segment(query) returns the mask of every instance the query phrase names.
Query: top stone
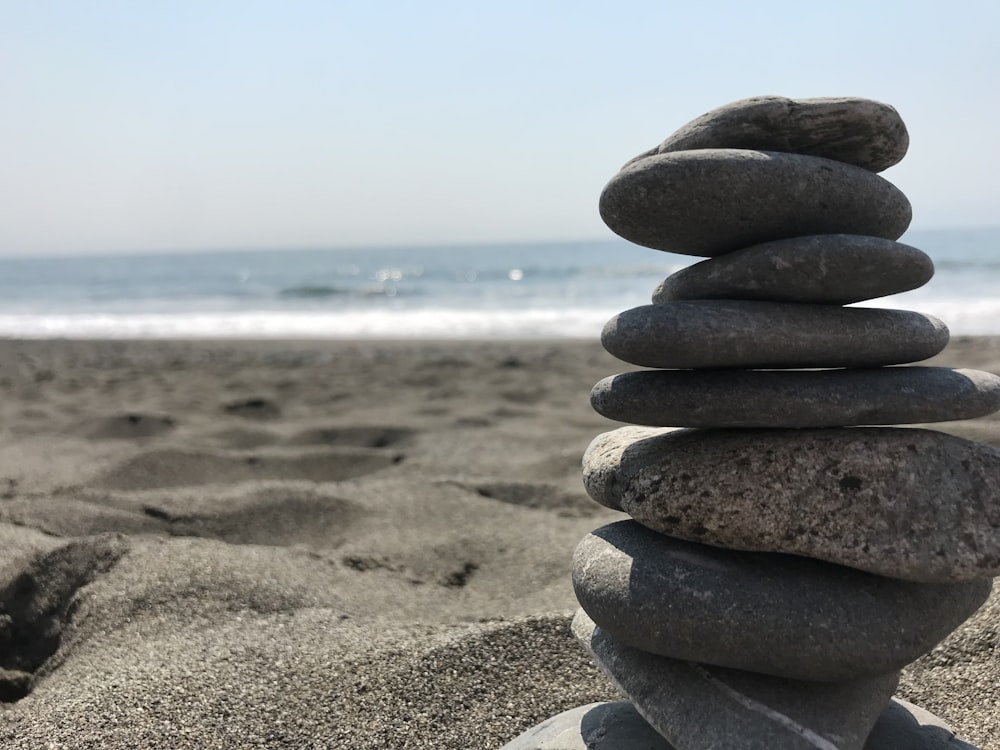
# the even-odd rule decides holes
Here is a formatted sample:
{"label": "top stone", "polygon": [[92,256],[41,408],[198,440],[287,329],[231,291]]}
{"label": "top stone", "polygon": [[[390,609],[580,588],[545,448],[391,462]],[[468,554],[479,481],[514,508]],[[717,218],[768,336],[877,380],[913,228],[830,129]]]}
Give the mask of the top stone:
{"label": "top stone", "polygon": [[760,96],[737,101],[712,110],[681,127],[658,146],[636,157],[632,162],[657,154],[686,150],[710,148],[732,148],[795,153],[819,156],[848,163],[877,173],[899,162],[908,150],[909,138],[905,125],[894,108],[881,102],[855,97],[792,99],[775,96]]}

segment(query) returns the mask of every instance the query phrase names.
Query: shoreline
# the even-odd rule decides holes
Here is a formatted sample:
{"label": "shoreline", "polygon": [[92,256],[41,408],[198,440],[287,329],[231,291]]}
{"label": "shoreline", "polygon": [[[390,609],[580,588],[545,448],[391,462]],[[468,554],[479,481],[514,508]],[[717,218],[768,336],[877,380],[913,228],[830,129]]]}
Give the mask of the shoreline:
{"label": "shoreline", "polygon": [[[60,606],[60,644],[25,699],[0,706],[0,743],[5,747],[211,747],[495,748],[531,725],[571,707],[618,696],[568,634],[568,616],[576,606],[567,570],[575,545],[589,530],[622,516],[597,505],[582,491],[579,458],[593,436],[619,425],[592,412],[588,396],[595,381],[630,367],[605,353],[594,339],[363,340],[359,339],[0,340],[0,589],[25,572]],[[982,750],[1000,750],[1000,596],[995,592],[985,607],[929,655],[907,669],[897,694],[937,714]],[[956,336],[943,353],[925,363],[1000,372],[1000,337]],[[1000,447],[1000,417],[936,426]],[[16,645],[26,652],[45,645],[25,636]]]}

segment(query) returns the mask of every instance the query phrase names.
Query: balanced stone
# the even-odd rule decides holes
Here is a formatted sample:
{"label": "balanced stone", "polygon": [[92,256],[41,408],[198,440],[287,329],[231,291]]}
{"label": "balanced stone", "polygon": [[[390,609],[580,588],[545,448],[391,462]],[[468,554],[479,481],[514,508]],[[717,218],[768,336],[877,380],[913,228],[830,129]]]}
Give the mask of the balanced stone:
{"label": "balanced stone", "polygon": [[843,305],[908,291],[924,285],[933,276],[934,268],[931,259],[922,251],[904,244],[877,237],[839,234],[827,234],[792,238],[759,244],[686,267],[666,278],[653,293],[653,303],[684,299],[746,299]]}
{"label": "balanced stone", "polygon": [[642,718],[631,703],[624,701],[605,703],[594,703],[563,712],[531,728],[504,746],[501,750],[675,750],[673,746]]}
{"label": "balanced stone", "polygon": [[743,750],[860,750],[898,682],[898,673],[852,682],[831,683],[790,680],[689,662],[651,654],[615,642],[581,610],[572,621],[573,634],[589,649],[597,664],[629,699],[646,721],[680,750],[739,747]]}
{"label": "balanced stone", "polygon": [[951,583],[918,583],[887,578],[828,563],[783,554],[734,551],[673,539],[628,519],[596,529],[580,542],[573,557],[573,583],[578,601],[589,617],[617,642],[663,656],[800,680],[849,681],[896,672],[928,651],[981,606],[991,591],[991,580]]}
{"label": "balanced stone", "polygon": [[658,146],[631,160],[635,161],[655,154],[706,148],[727,148],[798,153],[824,157],[878,172],[898,163],[904,156],[909,144],[907,129],[896,110],[887,104],[867,99],[851,97],[802,99],[798,100],[775,96],[760,96],[734,102],[715,109],[684,125]]}
{"label": "balanced stone", "polygon": [[655,249],[697,256],[716,256],[756,244],[796,236],[838,233],[876,236],[895,240],[908,228],[912,208],[902,191],[868,170],[821,157],[762,151],[731,149],[703,149],[652,155],[625,167],[606,185],[600,199],[600,215],[612,230],[629,241]]}
{"label": "balanced stone", "polygon": [[756,368],[871,367],[920,361],[938,353],[948,344],[949,330],[939,319],[913,311],[740,300],[683,300],[632,308],[616,315],[604,326],[601,339],[605,349],[619,359],[641,366],[656,368],[710,368],[731,367]]}
{"label": "balanced stone", "polygon": [[591,403],[596,412],[611,419],[641,425],[710,428],[781,427],[816,427],[911,424],[977,418],[1000,410],[1000,377],[984,371],[913,366],[901,367],[799,371],[720,370],[651,370],[621,373],[601,380],[592,388]]}
{"label": "balanced stone", "polygon": [[[675,750],[674,746],[652,729],[628,700],[590,704],[565,711],[528,730],[500,750]],[[901,699],[893,698],[885,707],[864,744],[863,750],[977,750],[974,746],[956,737],[953,729],[934,715]]]}
{"label": "balanced stone", "polygon": [[891,701],[883,712],[866,741],[864,750],[977,750],[977,748],[957,737],[954,729],[942,720],[929,712],[904,700],[896,698]]}
{"label": "balanced stone", "polygon": [[625,427],[597,436],[583,458],[584,485],[592,498],[605,506],[624,511],[649,528],[670,536],[731,549],[797,554],[905,580],[935,582],[983,579],[1000,575],[1000,453],[991,447],[934,431],[915,428],[867,427],[788,430],[673,430],[666,428]]}

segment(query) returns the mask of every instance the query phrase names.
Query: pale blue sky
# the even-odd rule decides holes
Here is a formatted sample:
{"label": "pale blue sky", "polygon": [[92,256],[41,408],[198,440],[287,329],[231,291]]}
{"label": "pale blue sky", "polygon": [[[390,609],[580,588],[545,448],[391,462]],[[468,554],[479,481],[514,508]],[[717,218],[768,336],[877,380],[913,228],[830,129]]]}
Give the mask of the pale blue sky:
{"label": "pale blue sky", "polygon": [[243,247],[349,246],[601,238],[608,236],[595,207],[603,185],[623,162],[707,109],[750,95],[777,94],[794,97],[860,95],[892,103],[911,130],[910,154],[884,175],[906,192],[914,206],[914,229],[1000,224],[1000,4],[997,0],[808,2],[804,0],[740,2],[557,2],[509,0],[501,3],[279,0],[0,0],[0,255]]}

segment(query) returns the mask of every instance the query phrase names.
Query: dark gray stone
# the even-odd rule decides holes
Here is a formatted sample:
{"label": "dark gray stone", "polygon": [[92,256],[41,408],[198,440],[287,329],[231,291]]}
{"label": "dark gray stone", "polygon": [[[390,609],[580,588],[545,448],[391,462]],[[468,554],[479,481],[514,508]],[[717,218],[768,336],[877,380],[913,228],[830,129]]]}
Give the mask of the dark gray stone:
{"label": "dark gray stone", "polygon": [[673,746],[646,722],[628,701],[594,703],[563,712],[529,729],[504,746],[500,750],[674,750]]}
{"label": "dark gray stone", "polygon": [[954,730],[946,723],[929,712],[899,698],[892,700],[883,712],[865,743],[864,750],[978,750],[974,746],[957,737]]}
{"label": "dark gray stone", "polygon": [[903,192],[870,171],[833,160],[796,154],[734,149],[706,149],[660,154],[644,158],[622,169],[605,187],[600,199],[600,213],[606,224],[624,239],[655,249],[696,256],[716,256],[756,244],[797,236],[840,233],[897,239],[909,227],[911,207]]}
{"label": "dark gray stone", "polygon": [[938,319],[914,311],[739,300],[686,300],[640,306],[617,314],[604,326],[601,342],[609,353],[627,362],[652,368],[710,368],[731,367],[754,368],[871,367],[920,361],[941,352],[949,340],[948,328]]}
{"label": "dark gray stone", "polygon": [[910,424],[968,419],[984,416],[1000,409],[1000,377],[987,372],[931,367],[883,367],[879,368],[796,371],[748,370],[651,370],[621,373],[601,380],[591,391],[591,404],[598,413],[613,420],[643,425],[710,428],[779,427],[817,427]]}
{"label": "dark gray stone", "polygon": [[895,109],[884,103],[856,97],[816,98],[795,100],[777,96],[760,96],[734,102],[710,111],[681,127],[657,147],[635,158],[633,162],[654,154],[705,148],[728,148],[797,153],[824,157],[878,172],[898,163],[908,150],[909,138],[905,125]]}
{"label": "dark gray stone", "polygon": [[929,582],[986,579],[1000,575],[1000,453],[993,448],[935,431],[913,428],[842,428],[786,430],[672,430],[668,428],[624,427],[596,437],[583,459],[584,484],[591,497],[603,505],[625,511],[643,525],[670,536],[731,549],[798,554],[894,578]]}
{"label": "dark gray stone", "polygon": [[581,610],[572,621],[573,633],[593,655],[595,662],[630,700],[649,724],[680,750],[738,747],[742,750],[860,750],[898,682],[898,672],[873,679],[843,683],[803,682],[674,660],[616,643]]}
{"label": "dark gray stone", "polygon": [[617,642],[663,656],[793,679],[842,682],[874,677],[898,670],[926,653],[979,608],[991,592],[991,580],[954,583],[917,583],[877,576],[846,567],[790,555],[733,551],[671,538],[628,520],[597,528],[581,541],[575,552],[572,573],[577,599],[590,618]]}
{"label": "dark gray stone", "polygon": [[[674,746],[654,731],[628,701],[590,704],[566,711],[530,729],[505,746],[501,750],[674,750]],[[974,746],[959,739],[949,726],[933,715],[900,699],[892,699],[880,715],[862,750],[977,750]]]}
{"label": "dark gray stone", "polygon": [[903,292],[922,286],[934,275],[932,260],[922,251],[904,244],[876,237],[839,234],[829,234],[793,238],[764,243],[705,260],[683,269],[666,278],[654,292],[652,300],[657,303],[683,299],[745,299],[844,305]]}

